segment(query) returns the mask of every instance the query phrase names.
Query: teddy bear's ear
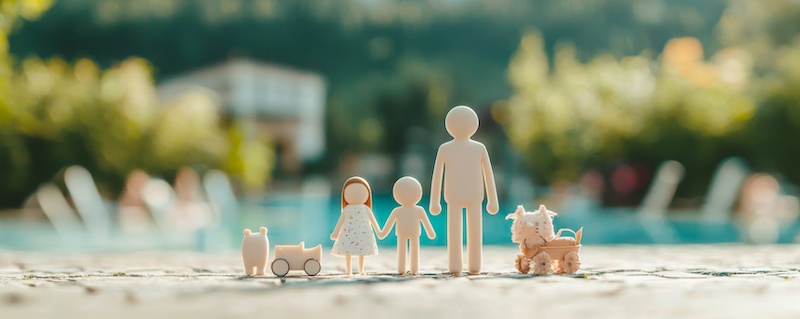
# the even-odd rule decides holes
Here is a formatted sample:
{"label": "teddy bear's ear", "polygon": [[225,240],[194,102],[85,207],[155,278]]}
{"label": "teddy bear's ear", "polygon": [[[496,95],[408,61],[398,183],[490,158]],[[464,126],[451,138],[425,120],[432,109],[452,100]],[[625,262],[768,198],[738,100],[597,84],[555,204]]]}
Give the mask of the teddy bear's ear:
{"label": "teddy bear's ear", "polygon": [[552,211],[547,211],[548,216],[552,218],[553,217],[558,216],[558,214]]}
{"label": "teddy bear's ear", "polygon": [[260,226],[260,234],[265,235],[267,234],[268,230],[266,227],[262,226],[261,228]]}
{"label": "teddy bear's ear", "polygon": [[547,213],[547,209],[546,209],[545,205],[540,205],[539,210],[538,208],[538,212],[543,213]]}
{"label": "teddy bear's ear", "polygon": [[520,217],[524,214],[525,211],[523,206],[522,205],[518,205],[517,210],[513,213],[508,215],[505,219],[516,219]]}
{"label": "teddy bear's ear", "polygon": [[245,235],[243,236],[248,236],[252,233],[250,229],[244,229],[243,234]]}

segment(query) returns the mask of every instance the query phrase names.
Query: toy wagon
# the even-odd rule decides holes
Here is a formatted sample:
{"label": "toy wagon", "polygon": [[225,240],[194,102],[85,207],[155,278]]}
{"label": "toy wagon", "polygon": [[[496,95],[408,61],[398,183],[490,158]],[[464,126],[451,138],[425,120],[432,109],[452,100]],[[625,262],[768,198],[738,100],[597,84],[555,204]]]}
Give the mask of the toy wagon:
{"label": "toy wagon", "polygon": [[[581,264],[579,254],[581,246],[582,228],[576,232],[570,229],[561,229],[556,236],[556,240],[542,245],[538,247],[537,251],[533,252],[533,257],[529,259],[529,266],[535,275],[541,275],[547,274],[555,267],[556,272],[560,273],[573,274],[579,270]],[[574,239],[567,237],[560,237],[561,233],[565,230],[574,234]]]}
{"label": "toy wagon", "polygon": [[[579,254],[583,227],[576,232],[569,229],[562,228],[557,234],[553,231],[554,227],[552,221],[557,214],[546,209],[545,205],[540,205],[539,209],[532,212],[526,212],[523,206],[519,205],[514,213],[505,217],[514,221],[511,228],[512,242],[519,244],[520,253],[516,256],[515,267],[521,273],[526,274],[530,272],[532,268],[534,274],[539,275],[547,274],[555,268],[556,272],[571,274],[577,272],[581,264]],[[561,237],[563,231],[573,232],[574,237]]]}
{"label": "toy wagon", "polygon": [[313,276],[319,273],[321,269],[321,244],[309,249],[306,249],[303,241],[298,245],[275,245],[275,258],[271,265],[271,270],[275,275],[280,277],[284,276],[291,270],[304,270],[308,276]]}

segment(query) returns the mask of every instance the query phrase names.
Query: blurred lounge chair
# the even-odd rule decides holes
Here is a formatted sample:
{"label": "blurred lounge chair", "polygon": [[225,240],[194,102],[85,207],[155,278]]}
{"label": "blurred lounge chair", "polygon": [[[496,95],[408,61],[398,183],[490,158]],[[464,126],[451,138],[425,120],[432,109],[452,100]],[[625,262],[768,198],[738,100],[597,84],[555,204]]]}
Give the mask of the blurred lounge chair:
{"label": "blurred lounge chair", "polygon": [[59,188],[52,184],[44,184],[36,192],[34,197],[57,233],[62,238],[63,243],[72,244],[77,242],[85,233],[85,229],[81,221],[64,196]]}
{"label": "blurred lounge chair", "polygon": [[683,178],[685,173],[685,169],[683,165],[676,161],[671,160],[662,163],[659,167],[651,185],[638,210],[638,215],[654,218],[663,218],[666,214],[673,199],[678,185]]}
{"label": "blurred lounge chair", "polygon": [[204,246],[207,249],[227,248],[232,247],[233,242],[233,238],[237,238],[241,231],[240,219],[241,209],[240,205],[227,174],[222,171],[216,169],[212,169],[205,174],[203,178],[203,188],[211,208],[214,212],[214,218],[209,225],[208,230],[208,237]]}
{"label": "blurred lounge chair", "polygon": [[789,193],[794,187],[790,185],[782,184],[772,175],[761,173],[756,173],[749,176],[743,184],[737,212],[735,216],[737,224],[741,230],[741,237],[750,243],[765,244],[771,244],[781,241],[791,241],[792,237],[781,240],[781,235],[794,237],[796,232],[792,230],[797,220],[800,208],[800,202],[797,197]]}
{"label": "blurred lounge chair", "polygon": [[170,234],[173,230],[173,222],[170,215],[175,197],[174,191],[168,182],[162,179],[156,178],[151,178],[144,186],[142,192],[142,197],[146,206],[151,213],[156,226],[165,234]]}
{"label": "blurred lounge chair", "polygon": [[183,167],[177,173],[173,187],[176,195],[175,212],[183,225],[189,229],[194,230],[207,227],[214,219],[214,212],[208,203],[201,182],[200,177],[194,169],[187,167]]}
{"label": "blurred lounge chair", "polygon": [[210,203],[216,212],[215,216],[217,217],[214,223],[220,227],[228,231],[239,232],[238,221],[240,209],[239,204],[234,192],[227,174],[219,170],[214,169],[209,171],[204,175],[203,182],[203,188]]}
{"label": "blurred lounge chair", "polygon": [[673,199],[678,185],[684,176],[685,170],[684,166],[678,162],[670,160],[665,162],[660,165],[648,191],[641,205],[637,210],[637,214],[644,229],[655,243],[670,243],[674,242],[678,239],[676,234],[672,227],[666,222],[666,214]]}
{"label": "blurred lounge chair", "polygon": [[742,185],[747,177],[749,171],[748,166],[745,160],[739,157],[730,157],[721,162],[716,171],[709,188],[705,201],[701,210],[701,218],[707,222],[729,222],[731,218],[734,206],[741,192]]}
{"label": "blurred lounge chair", "polygon": [[182,169],[176,178],[176,187],[174,188],[165,180],[157,178],[151,178],[143,188],[142,196],[145,204],[152,215],[154,221],[164,237],[163,243],[168,246],[186,247],[191,246],[200,250],[205,250],[206,234],[207,228],[213,217],[213,212],[209,205],[201,200],[201,195],[198,188],[196,175],[187,177],[186,174],[191,174],[195,171],[188,172]]}
{"label": "blurred lounge chair", "polygon": [[149,211],[143,197],[144,189],[151,177],[142,170],[134,170],[129,174],[125,184],[125,188],[117,201],[117,218],[120,229],[126,234],[139,235],[146,233],[155,227]]}
{"label": "blurred lounge chair", "polygon": [[112,223],[112,219],[108,209],[99,192],[89,171],[80,166],[71,166],[65,171],[64,176],[65,183],[76,209],[81,217],[86,228],[95,240],[106,240],[111,233]]}

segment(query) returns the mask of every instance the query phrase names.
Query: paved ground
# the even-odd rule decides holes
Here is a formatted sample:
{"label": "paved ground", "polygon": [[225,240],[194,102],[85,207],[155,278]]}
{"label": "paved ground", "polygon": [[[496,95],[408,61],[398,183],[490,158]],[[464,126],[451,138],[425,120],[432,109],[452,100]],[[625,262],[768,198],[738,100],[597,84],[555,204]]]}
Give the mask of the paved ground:
{"label": "paved ground", "polygon": [[175,318],[180,315],[195,318],[218,318],[236,315],[264,318],[386,318],[390,317],[483,318],[513,317],[562,318],[678,317],[685,318],[800,318],[800,246],[637,246],[585,247],[581,254],[584,267],[578,275],[566,276],[553,275],[537,277],[517,274],[512,266],[516,250],[508,247],[486,247],[484,272],[480,275],[454,277],[444,274],[445,258],[442,248],[423,248],[423,274],[418,276],[399,276],[391,274],[394,264],[394,249],[382,248],[380,256],[367,259],[368,276],[342,277],[343,259],[324,254],[322,273],[315,277],[295,276],[284,279],[243,277],[238,254],[216,255],[176,252],[122,254],[66,255],[0,251],[0,318]]}

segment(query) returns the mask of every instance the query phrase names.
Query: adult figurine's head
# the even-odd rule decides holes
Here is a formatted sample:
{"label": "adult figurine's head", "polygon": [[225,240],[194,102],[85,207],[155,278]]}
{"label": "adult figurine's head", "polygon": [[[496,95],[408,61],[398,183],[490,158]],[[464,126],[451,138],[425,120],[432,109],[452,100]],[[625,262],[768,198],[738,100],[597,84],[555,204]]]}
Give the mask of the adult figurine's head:
{"label": "adult figurine's head", "polygon": [[396,181],[393,187],[393,196],[397,203],[404,205],[414,205],[418,203],[421,199],[422,195],[422,188],[420,183],[414,177],[406,176],[401,178]]}
{"label": "adult figurine's head", "polygon": [[355,176],[348,179],[344,184],[342,192],[342,208],[350,204],[365,204],[372,209],[372,199],[370,186],[366,180],[360,177]]}
{"label": "adult figurine's head", "polygon": [[469,107],[461,105],[462,106],[457,106],[451,109],[446,116],[445,121],[446,129],[451,136],[457,139],[470,138],[477,131],[479,124],[478,115]]}

